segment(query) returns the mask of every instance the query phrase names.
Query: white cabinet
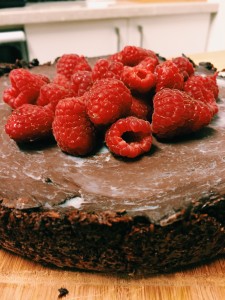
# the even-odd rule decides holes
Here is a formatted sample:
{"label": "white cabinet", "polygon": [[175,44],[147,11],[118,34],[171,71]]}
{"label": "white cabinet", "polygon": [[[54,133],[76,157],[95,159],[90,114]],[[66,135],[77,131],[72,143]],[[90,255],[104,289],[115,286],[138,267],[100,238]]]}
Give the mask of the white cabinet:
{"label": "white cabinet", "polygon": [[210,14],[199,14],[194,14],[169,15],[145,17],[129,19],[129,44],[140,46],[153,50],[163,56],[169,57],[183,54],[204,52],[206,49],[206,45],[208,36],[210,21]]}
{"label": "white cabinet", "polygon": [[71,22],[43,23],[44,24],[26,24],[25,29],[28,46],[29,55],[30,59],[37,58],[42,63],[50,61],[59,56],[66,53],[75,53],[91,57],[112,54],[123,48],[127,43],[127,36],[128,32],[127,19],[110,19],[108,20],[87,21]]}
{"label": "white cabinet", "polygon": [[40,24],[27,24],[25,28],[28,44],[28,48],[30,59],[38,58],[41,63],[51,60],[65,53],[76,53],[91,57],[96,56],[102,56],[114,53],[120,50],[126,45],[134,45],[139,46],[153,50],[163,56],[168,57],[191,53],[205,52],[206,48],[207,39],[210,21],[210,14],[196,14],[190,15],[186,15],[171,15],[131,18],[88,21],[71,22]]}
{"label": "white cabinet", "polygon": [[[158,1],[124,1],[116,0],[114,1],[107,1],[110,5],[88,7],[85,1],[61,1],[51,2],[29,3],[23,8],[7,9],[0,10],[0,31],[5,28],[24,28],[29,52],[29,59],[38,58],[41,63],[51,60],[65,53],[75,53],[82,54],[86,56],[99,56],[111,54],[121,49],[126,45],[136,45],[151,49],[167,57],[178,55],[185,53],[203,52],[207,50],[207,42],[210,38],[210,29],[212,21],[219,9],[218,0],[198,1]],[[217,37],[221,35],[217,31]],[[215,42],[211,38],[211,44]]]}
{"label": "white cabinet", "polygon": [[67,11],[60,17],[57,10],[57,17],[53,20],[46,20],[47,15],[40,14],[43,18],[44,22],[29,22],[24,25],[27,39],[29,55],[29,59],[38,58],[41,63],[51,60],[66,53],[73,53],[82,54],[86,56],[102,56],[111,54],[120,50],[126,45],[134,45],[139,46],[153,50],[163,56],[168,57],[184,54],[203,52],[207,51],[207,43],[212,16],[212,11],[208,9],[207,5],[196,10],[197,6],[185,4],[181,5],[172,5],[167,4],[167,6],[159,5],[145,5],[148,10],[145,14],[144,6],[140,6],[136,11],[131,5],[127,7],[131,10],[126,14],[126,7],[115,7],[110,9],[93,10],[83,10],[78,14],[79,11],[77,6],[77,18],[70,16],[70,19],[66,19],[70,11]]}
{"label": "white cabinet", "polygon": [[212,22],[210,30],[208,42],[207,51],[216,51],[220,50],[221,51],[225,50],[225,40],[224,36],[225,20],[225,1],[223,0],[208,0],[209,2],[214,3],[219,1],[219,10],[212,20]]}

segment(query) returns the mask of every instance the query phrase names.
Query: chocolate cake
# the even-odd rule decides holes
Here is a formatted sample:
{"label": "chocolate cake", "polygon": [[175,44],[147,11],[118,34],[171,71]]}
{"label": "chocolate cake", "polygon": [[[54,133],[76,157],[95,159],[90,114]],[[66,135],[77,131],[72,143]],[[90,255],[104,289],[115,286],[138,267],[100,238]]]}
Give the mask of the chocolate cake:
{"label": "chocolate cake", "polygon": [[[62,152],[54,141],[27,146],[19,146],[5,134],[4,125],[11,110],[2,100],[2,92],[9,84],[9,78],[5,75],[0,78],[0,133],[0,168],[1,172],[0,191],[0,245],[8,250],[41,263],[61,267],[107,272],[149,274],[169,272],[181,267],[207,261],[225,253],[225,138],[225,81],[221,78],[217,78],[220,89],[219,100],[219,112],[210,125],[188,137],[171,142],[160,142],[154,139],[154,145],[151,149],[150,153],[134,160],[120,159],[111,154],[104,146],[94,155],[86,157],[75,157]],[[52,78],[55,71],[55,64],[32,68],[32,72],[45,74]]]}

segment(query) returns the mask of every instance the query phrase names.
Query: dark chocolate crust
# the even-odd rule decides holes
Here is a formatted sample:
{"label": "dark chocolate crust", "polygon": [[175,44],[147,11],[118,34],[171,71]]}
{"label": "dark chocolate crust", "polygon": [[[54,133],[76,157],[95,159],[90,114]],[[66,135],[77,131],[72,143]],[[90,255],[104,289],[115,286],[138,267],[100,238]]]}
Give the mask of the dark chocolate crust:
{"label": "dark chocolate crust", "polygon": [[[178,268],[210,259],[225,253],[224,230],[225,216],[225,86],[222,79],[219,79],[220,97],[219,103],[220,111],[211,124],[200,132],[181,140],[171,143],[162,143],[155,140],[152,152],[134,161],[117,159],[104,148],[91,156],[83,158],[76,158],[61,152],[55,143],[51,141],[31,146],[22,146],[9,139],[4,132],[4,125],[11,109],[0,100],[0,140],[1,170],[0,193],[0,245],[4,248],[44,264],[95,271],[148,274],[169,272]],[[46,74],[50,77],[54,76],[55,68],[54,66],[33,67],[32,71]],[[2,76],[0,80],[0,99],[4,88],[9,84],[7,76]]]}

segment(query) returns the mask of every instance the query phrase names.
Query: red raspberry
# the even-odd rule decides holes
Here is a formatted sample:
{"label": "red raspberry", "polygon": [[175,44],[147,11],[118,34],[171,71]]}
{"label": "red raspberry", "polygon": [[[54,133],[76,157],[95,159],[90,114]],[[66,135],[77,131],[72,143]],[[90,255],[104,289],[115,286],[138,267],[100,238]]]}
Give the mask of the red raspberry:
{"label": "red raspberry", "polygon": [[211,76],[199,76],[198,80],[202,80],[203,84],[207,90],[208,90],[212,91],[215,99],[217,99],[219,95],[219,88],[217,82],[217,78],[218,72],[215,72],[217,73],[213,73],[215,74]]}
{"label": "red raspberry", "polygon": [[14,109],[26,103],[31,103],[29,104],[35,103],[38,97],[39,93],[41,87],[47,83],[48,79],[46,76],[39,75],[35,74],[33,74],[29,71],[25,69],[15,69],[10,72],[9,76],[11,83],[11,87],[8,88],[4,90],[3,97],[4,102],[6,103]]}
{"label": "red raspberry", "polygon": [[182,57],[177,57],[172,59],[172,61],[178,68],[180,73],[183,75],[185,81],[186,80],[187,80],[189,76],[193,75],[194,73],[194,69],[193,65],[189,60],[188,58],[181,56]]}
{"label": "red raspberry", "polygon": [[193,132],[197,131],[206,126],[211,122],[212,118],[211,110],[210,110],[209,106],[204,103],[205,102],[198,101],[194,101],[190,104],[192,104],[192,108],[189,109],[191,109],[193,113],[192,118],[193,119],[191,127],[191,131]]}
{"label": "red raspberry", "polygon": [[71,88],[73,92],[74,96],[81,96],[90,89],[93,84],[92,77],[92,72],[88,71],[78,71],[72,75],[71,80]]}
{"label": "red raspberry", "polygon": [[93,81],[95,81],[99,79],[108,78],[112,78],[121,79],[122,74],[123,70],[123,64],[120,62],[104,59],[99,59],[95,64],[92,71],[92,75]]}
{"label": "red raspberry", "polygon": [[181,75],[178,68],[173,62],[168,60],[160,64],[155,68],[156,82],[156,92],[157,92],[164,88],[178,89],[181,90],[183,89],[184,80],[183,75]]}
{"label": "red raspberry", "polygon": [[193,84],[200,86],[198,87],[203,87],[209,91],[211,91],[212,92],[215,99],[217,99],[218,98],[219,90],[216,79],[217,75],[217,73],[216,72],[213,76],[209,75],[208,76],[194,75],[189,78],[187,83],[185,83],[185,87],[190,86]]}
{"label": "red raspberry", "polygon": [[218,111],[218,107],[217,105],[215,96],[218,96],[218,87],[216,82],[213,78],[212,76],[203,77],[198,75],[193,75],[185,82],[184,86],[184,90],[195,99],[203,102],[207,104],[210,108],[212,112],[212,115],[215,115]]}
{"label": "red raspberry", "polygon": [[76,54],[63,54],[58,60],[56,66],[57,73],[60,74],[64,75],[67,79],[70,79],[71,77],[76,71],[81,70],[91,71],[91,68],[84,56],[80,56]]}
{"label": "red raspberry", "polygon": [[55,110],[55,108],[59,101],[62,99],[70,97],[73,95],[72,91],[54,83],[50,83],[41,87],[39,96],[37,100],[37,105],[44,106],[50,103],[51,103],[52,109]]}
{"label": "red raspberry", "polygon": [[80,59],[76,65],[76,67],[74,69],[74,73],[78,71],[92,71],[92,69],[90,65],[86,59],[85,57],[81,56]]}
{"label": "red raspberry", "polygon": [[122,80],[128,88],[132,90],[132,91],[136,91],[142,93],[148,92],[150,90],[154,87],[156,83],[156,79],[155,75],[151,72],[145,69],[140,68],[139,65],[138,66],[132,67],[125,66],[123,71]]}
{"label": "red raspberry", "polygon": [[132,97],[130,91],[124,84],[122,81],[113,78],[109,79],[103,79],[96,81],[90,90],[85,95],[87,106],[87,112],[92,122],[96,125],[106,125],[110,124],[114,122],[118,119],[124,116],[127,116],[132,102]]}
{"label": "red raspberry", "polygon": [[105,136],[105,140],[106,144],[110,150],[112,152],[117,155],[126,157],[130,158],[134,158],[140,155],[149,151],[151,147],[152,143],[152,139],[151,126],[149,122],[132,116],[126,118],[117,120],[107,131]]}
{"label": "red raspberry", "polygon": [[131,46],[127,46],[121,51],[122,57],[122,61],[124,65],[129,66],[134,66],[138,64],[147,57],[152,57],[156,59],[157,59],[157,55],[152,51],[141,47]]}
{"label": "red raspberry", "polygon": [[151,113],[152,113],[152,109],[151,106],[141,99],[133,96],[132,98],[132,102],[129,114],[130,116],[134,116],[140,119],[144,119],[145,120],[150,119]]}
{"label": "red raspberry", "polygon": [[56,107],[55,116],[53,124],[53,133],[58,145],[61,149],[63,151],[73,155],[85,155],[91,152],[94,147],[95,143],[95,129],[93,125],[90,121],[87,115],[86,110],[85,104],[77,98],[73,98],[75,97],[61,100]]}
{"label": "red raspberry", "polygon": [[13,111],[9,117],[5,126],[5,131],[10,137],[17,142],[30,142],[44,138],[49,136],[52,132],[52,125],[54,114],[52,110],[47,106],[43,107],[35,105],[29,104],[24,104],[18,108]]}
{"label": "red raspberry", "polygon": [[123,63],[123,61],[122,52],[120,51],[118,52],[117,52],[108,57],[109,60],[112,61]]}
{"label": "red raspberry", "polygon": [[154,106],[154,111],[152,117],[152,132],[159,138],[166,138],[166,139],[196,131],[209,124],[211,120],[211,112],[208,106],[204,103],[200,101],[195,100],[189,95],[186,92],[174,89],[165,88],[157,93],[156,94],[153,100]]}
{"label": "red raspberry", "polygon": [[156,57],[147,57],[141,61],[137,66],[143,69],[145,69],[153,73],[156,67],[159,63],[158,58]]}
{"label": "red raspberry", "polygon": [[59,85],[67,89],[71,89],[71,85],[70,80],[67,79],[64,75],[60,74],[55,74],[57,75],[53,78],[52,83]]}
{"label": "red raspberry", "polygon": [[38,78],[46,83],[50,83],[50,80],[46,75],[42,74],[32,74],[34,75],[38,77]]}

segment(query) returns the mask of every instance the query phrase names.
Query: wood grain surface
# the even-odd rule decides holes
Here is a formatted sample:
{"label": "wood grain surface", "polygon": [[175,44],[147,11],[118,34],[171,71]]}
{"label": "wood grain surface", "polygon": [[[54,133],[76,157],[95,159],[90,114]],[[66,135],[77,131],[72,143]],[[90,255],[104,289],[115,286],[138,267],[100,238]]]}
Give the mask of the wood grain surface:
{"label": "wood grain surface", "polygon": [[[49,268],[30,261],[17,256],[4,250],[0,250],[0,300],[55,300],[59,299],[72,300],[225,300],[225,257],[207,264],[171,274],[148,277],[149,278],[137,278],[130,276],[127,278],[89,272],[71,271]],[[201,61],[212,61],[219,70],[225,67],[225,51],[213,53],[190,55],[197,63]],[[69,293],[64,298],[59,298],[59,289],[63,287],[67,289]]]}
{"label": "wood grain surface", "polygon": [[171,300],[225,300],[225,259],[220,259],[202,266],[194,267],[190,269],[171,274],[154,276],[145,278],[125,277],[114,276],[96,273],[75,271],[67,271],[45,267],[0,249],[0,300],[55,300],[59,299],[59,288],[66,288],[69,293],[61,299],[70,300]]}

